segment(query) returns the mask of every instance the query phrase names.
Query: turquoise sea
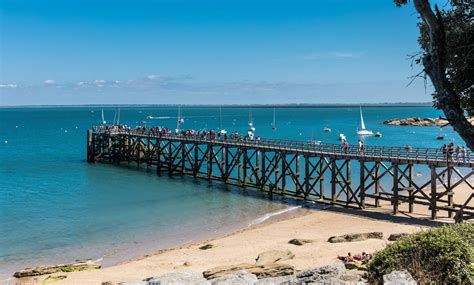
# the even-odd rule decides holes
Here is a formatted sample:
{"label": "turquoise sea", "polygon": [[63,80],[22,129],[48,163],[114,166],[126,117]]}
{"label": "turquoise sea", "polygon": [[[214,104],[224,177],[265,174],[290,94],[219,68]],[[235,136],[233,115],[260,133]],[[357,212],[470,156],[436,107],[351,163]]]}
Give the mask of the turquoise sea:
{"label": "turquoise sea", "polygon": [[[190,178],[171,177],[126,167],[86,163],[86,129],[101,122],[101,107],[79,108],[0,108],[0,264],[0,280],[7,278],[16,270],[29,266],[65,262],[88,258],[101,259],[104,266],[120,262],[168,247],[224,234],[260,222],[273,213],[278,213],[295,205],[283,200],[268,200],[263,194]],[[309,140],[337,143],[340,131],[346,135],[350,143],[357,143],[355,131],[359,124],[359,107],[319,108],[276,108],[277,131],[272,131],[273,108],[241,108],[217,107],[180,107],[185,120],[181,128],[208,129],[222,127],[230,131],[246,132],[250,111],[258,134],[262,137]],[[409,144],[415,147],[438,147],[452,140],[461,144],[460,139],[449,126],[443,129],[445,141],[435,140],[440,131],[437,127],[399,127],[382,125],[385,119],[416,116],[437,117],[442,113],[430,107],[403,107],[368,107],[363,109],[367,127],[383,134],[382,138],[367,137],[366,144],[399,146]],[[176,127],[177,107],[121,107],[120,122],[134,126],[144,120],[149,125]],[[104,108],[106,121],[112,122],[116,108]],[[333,128],[331,133],[322,132],[324,127]],[[147,116],[159,117],[150,120]]]}

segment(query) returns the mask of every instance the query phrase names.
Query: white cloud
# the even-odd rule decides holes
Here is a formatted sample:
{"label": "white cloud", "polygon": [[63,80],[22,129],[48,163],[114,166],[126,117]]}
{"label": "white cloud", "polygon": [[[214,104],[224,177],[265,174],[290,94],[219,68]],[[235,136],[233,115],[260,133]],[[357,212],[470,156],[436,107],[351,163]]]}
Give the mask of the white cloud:
{"label": "white cloud", "polygon": [[53,80],[51,79],[47,79],[49,80],[45,80],[44,83],[45,84],[49,85],[53,85],[57,83]]}
{"label": "white cloud", "polygon": [[82,81],[75,83],[79,86],[81,86],[87,84],[87,82]]}
{"label": "white cloud", "polygon": [[158,80],[159,78],[160,77],[154,74],[151,74],[147,76],[147,79],[150,80]]}
{"label": "white cloud", "polygon": [[17,84],[0,84],[0,88],[14,88],[18,87]]}
{"label": "white cloud", "polygon": [[102,85],[106,83],[106,81],[104,80],[96,80],[93,82],[97,85]]}

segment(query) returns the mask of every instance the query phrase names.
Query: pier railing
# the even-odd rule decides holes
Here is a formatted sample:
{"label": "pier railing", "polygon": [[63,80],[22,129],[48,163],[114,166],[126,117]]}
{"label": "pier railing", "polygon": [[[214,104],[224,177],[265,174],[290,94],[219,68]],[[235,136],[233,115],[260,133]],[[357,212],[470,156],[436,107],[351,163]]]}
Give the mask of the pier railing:
{"label": "pier railing", "polygon": [[458,152],[454,148],[450,154],[449,148],[444,151],[440,148],[421,148],[409,146],[365,146],[361,149],[356,145],[350,145],[346,148],[341,144],[325,143],[317,141],[307,141],[279,139],[257,138],[251,139],[247,137],[234,138],[230,136],[217,135],[211,136],[207,135],[187,134],[164,134],[152,131],[148,129],[141,129],[119,130],[95,129],[94,132],[98,134],[121,135],[133,135],[143,137],[148,137],[171,140],[191,142],[221,144],[233,145],[243,147],[256,147],[263,149],[305,153],[306,152],[330,154],[342,156],[345,156],[351,159],[382,159],[405,160],[415,161],[418,163],[430,163],[449,164],[449,163],[467,167],[474,167],[474,155],[470,150],[466,149],[462,152]]}
{"label": "pier railing", "polygon": [[459,152],[454,149],[418,148],[407,146],[400,147],[386,146],[366,146],[361,150],[358,145],[345,146],[336,144],[308,141],[256,138],[252,139],[235,135],[199,134],[159,132],[153,129],[94,128],[88,131],[87,156],[88,162],[135,163],[138,167],[145,164],[148,169],[155,168],[158,175],[164,172],[170,175],[190,175],[194,177],[218,181],[247,188],[256,188],[271,195],[291,196],[320,203],[364,209],[368,207],[379,207],[382,200],[390,202],[394,214],[398,213],[402,205],[407,205],[407,212],[413,213],[415,205],[424,206],[434,220],[441,211],[457,221],[474,219],[474,186],[472,182],[474,175],[474,157],[470,150]]}

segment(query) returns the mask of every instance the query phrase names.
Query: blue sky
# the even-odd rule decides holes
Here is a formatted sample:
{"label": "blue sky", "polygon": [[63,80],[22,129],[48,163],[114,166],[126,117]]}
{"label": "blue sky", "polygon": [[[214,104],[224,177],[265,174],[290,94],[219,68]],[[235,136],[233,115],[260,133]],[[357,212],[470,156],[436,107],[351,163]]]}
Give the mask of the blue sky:
{"label": "blue sky", "polygon": [[407,55],[418,51],[416,22],[418,17],[411,4],[401,8],[396,7],[391,0],[344,1],[340,0],[286,1],[272,0],[237,1],[225,0],[126,1],[52,0],[1,0],[1,66],[0,81],[1,105],[44,104],[102,104],[155,103],[159,104],[188,103],[192,104],[207,103],[219,104],[234,103],[315,103],[406,102],[430,102],[430,86],[426,91],[421,79],[407,87],[408,77],[418,72],[419,68],[411,69]]}

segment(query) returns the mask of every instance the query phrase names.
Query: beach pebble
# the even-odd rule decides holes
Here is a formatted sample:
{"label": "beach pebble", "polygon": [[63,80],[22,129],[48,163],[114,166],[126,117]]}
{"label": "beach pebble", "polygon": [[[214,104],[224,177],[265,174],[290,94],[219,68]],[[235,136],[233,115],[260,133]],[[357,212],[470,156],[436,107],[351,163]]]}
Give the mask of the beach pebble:
{"label": "beach pebble", "polygon": [[293,239],[288,242],[288,243],[299,246],[301,246],[307,243],[312,243],[313,241],[314,240],[306,239]]}
{"label": "beach pebble", "polygon": [[269,251],[263,252],[259,254],[256,260],[256,265],[271,264],[276,262],[281,261],[292,259],[296,256],[290,251],[288,250],[271,250]]}

